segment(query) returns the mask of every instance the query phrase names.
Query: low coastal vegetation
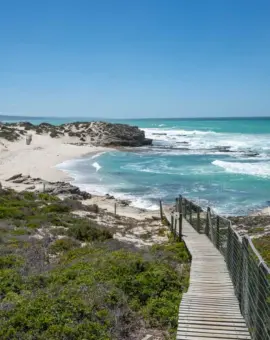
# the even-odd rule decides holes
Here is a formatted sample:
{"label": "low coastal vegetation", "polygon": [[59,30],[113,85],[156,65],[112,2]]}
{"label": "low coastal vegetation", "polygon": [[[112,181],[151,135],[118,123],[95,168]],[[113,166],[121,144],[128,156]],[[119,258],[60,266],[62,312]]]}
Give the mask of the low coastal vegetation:
{"label": "low coastal vegetation", "polygon": [[268,267],[270,267],[270,235],[266,235],[258,238],[253,239],[253,242],[255,246],[263,258],[266,263],[267,263]]}
{"label": "low coastal vegetation", "polygon": [[29,122],[9,123],[0,123],[0,138],[1,138],[10,142],[17,141],[27,134],[46,135],[50,136],[52,138],[64,138],[71,143],[79,145],[88,144],[97,146],[112,147],[122,146],[135,147],[152,144],[152,140],[145,137],[145,133],[136,126],[132,126],[125,124],[114,124],[106,122],[77,122],[59,125],[59,126],[52,125],[48,123],[42,123],[38,125],[35,125]]}
{"label": "low coastal vegetation", "polygon": [[179,303],[182,295],[187,290],[188,284],[190,259],[183,243],[176,243],[169,238],[166,243],[153,246],[143,250],[126,245],[114,239],[112,231],[89,217],[80,217],[72,212],[80,210],[87,214],[98,214],[96,207],[83,205],[80,201],[68,199],[61,200],[53,195],[28,192],[17,193],[11,190],[1,190],[0,199],[0,339],[90,339],[141,339],[147,334],[154,334],[154,339],[174,339],[177,325]]}
{"label": "low coastal vegetation", "polygon": [[246,234],[252,238],[252,241],[258,251],[269,267],[270,265],[270,216],[266,214],[257,214],[259,215],[243,216],[238,216],[230,217],[234,225],[236,230],[242,235],[246,235]]}

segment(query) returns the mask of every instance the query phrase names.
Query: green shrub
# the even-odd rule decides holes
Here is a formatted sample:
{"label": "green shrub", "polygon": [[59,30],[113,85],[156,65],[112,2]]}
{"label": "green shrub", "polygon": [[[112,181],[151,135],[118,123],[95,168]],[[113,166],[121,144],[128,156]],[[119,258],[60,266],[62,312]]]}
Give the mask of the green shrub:
{"label": "green shrub", "polygon": [[67,231],[68,235],[73,237],[78,240],[83,241],[103,241],[107,239],[112,238],[112,234],[107,230],[103,229],[93,222],[88,220],[87,221],[78,219],[76,224],[72,225]]}
{"label": "green shrub", "polygon": [[3,269],[15,267],[22,263],[22,258],[19,257],[15,255],[10,254],[10,255],[1,256],[0,259],[0,269]]}
{"label": "green shrub", "polygon": [[23,194],[22,192],[24,199],[29,200],[34,200],[36,199],[36,195],[35,193],[26,191],[27,192],[23,192]]}
{"label": "green shrub", "polygon": [[59,203],[54,203],[50,204],[45,207],[44,207],[40,210],[45,213],[55,212],[56,213],[66,213],[70,211],[70,208],[66,205],[61,202]]}
{"label": "green shrub", "polygon": [[59,201],[61,200],[56,196],[52,195],[51,195],[47,193],[39,193],[38,198],[41,200],[50,202]]}
{"label": "green shrub", "polygon": [[73,248],[81,246],[79,242],[69,238],[63,238],[57,240],[52,244],[51,245],[49,249],[51,253],[55,254],[61,252],[70,250]]}
{"label": "green shrub", "polygon": [[153,254],[154,254],[158,257],[161,257],[169,261],[184,262],[188,262],[190,261],[190,257],[186,249],[184,242],[177,242],[171,241],[171,242],[164,244],[153,245],[151,250]]}

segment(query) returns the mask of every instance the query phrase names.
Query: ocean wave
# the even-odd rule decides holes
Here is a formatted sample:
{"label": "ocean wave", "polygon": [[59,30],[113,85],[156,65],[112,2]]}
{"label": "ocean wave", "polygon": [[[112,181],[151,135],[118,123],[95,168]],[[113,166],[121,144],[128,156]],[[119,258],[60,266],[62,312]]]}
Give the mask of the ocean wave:
{"label": "ocean wave", "polygon": [[262,177],[270,177],[270,163],[268,162],[255,162],[251,163],[239,162],[228,162],[220,160],[216,160],[211,163],[214,165],[222,168],[227,172],[243,174]]}
{"label": "ocean wave", "polygon": [[106,151],[105,151],[98,153],[92,156],[91,159],[93,159],[97,158],[106,153]]}
{"label": "ocean wave", "polygon": [[270,157],[270,142],[269,135],[266,134],[258,135],[235,133],[219,133],[211,130],[207,131],[178,129],[158,128],[145,128],[144,130],[147,138],[153,139],[153,145],[152,149],[157,148],[169,150],[173,149],[180,150],[182,154],[185,153],[191,153],[192,150],[198,154],[212,154],[216,153],[224,154],[226,153],[235,154],[235,157],[241,156],[248,157],[262,157],[260,158]]}
{"label": "ocean wave", "polygon": [[91,165],[96,169],[96,173],[97,172],[102,168],[99,164],[98,162],[95,162]]}
{"label": "ocean wave", "polygon": [[214,131],[208,130],[210,131],[193,130],[175,129],[169,129],[151,128],[143,128],[144,131],[146,135],[146,137],[150,136],[154,134],[165,133],[168,135],[173,136],[179,136],[198,135],[206,135],[210,134],[214,135],[218,134]]}

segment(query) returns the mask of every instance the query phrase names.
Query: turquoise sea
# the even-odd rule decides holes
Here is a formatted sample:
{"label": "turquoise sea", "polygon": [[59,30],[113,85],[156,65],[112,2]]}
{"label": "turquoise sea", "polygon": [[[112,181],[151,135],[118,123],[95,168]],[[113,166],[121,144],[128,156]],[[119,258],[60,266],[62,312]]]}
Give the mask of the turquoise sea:
{"label": "turquoise sea", "polygon": [[[170,203],[180,194],[197,201],[204,206],[211,206],[218,212],[224,214],[244,214],[270,205],[270,117],[267,118],[217,119],[157,119],[135,120],[109,120],[113,122],[120,122],[138,126],[145,131],[146,137],[153,138],[153,146],[134,149],[128,152],[110,151],[62,163],[58,167],[72,175],[75,184],[88,191],[102,194],[109,193],[119,197],[130,199],[134,206],[150,209],[157,208],[158,198]],[[34,122],[46,121],[54,124],[58,124],[79,119],[42,119]]]}

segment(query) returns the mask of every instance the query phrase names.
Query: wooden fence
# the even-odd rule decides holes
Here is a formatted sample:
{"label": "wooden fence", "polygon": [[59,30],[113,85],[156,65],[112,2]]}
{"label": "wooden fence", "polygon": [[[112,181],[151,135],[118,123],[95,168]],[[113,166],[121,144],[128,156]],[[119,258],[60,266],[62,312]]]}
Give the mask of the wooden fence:
{"label": "wooden fence", "polygon": [[221,216],[214,214],[210,207],[205,210],[193,202],[181,196],[176,199],[174,211],[171,214],[170,218],[164,213],[162,204],[160,204],[161,214],[162,218],[166,217],[170,225],[171,230],[177,240],[182,240],[182,233],[183,217],[187,220],[197,232],[206,234],[211,241],[224,257],[234,286],[235,294],[237,296],[242,314],[246,322],[253,340],[270,340],[270,270],[256,249],[252,241],[249,236],[240,237],[238,233],[233,229],[231,221]]}

